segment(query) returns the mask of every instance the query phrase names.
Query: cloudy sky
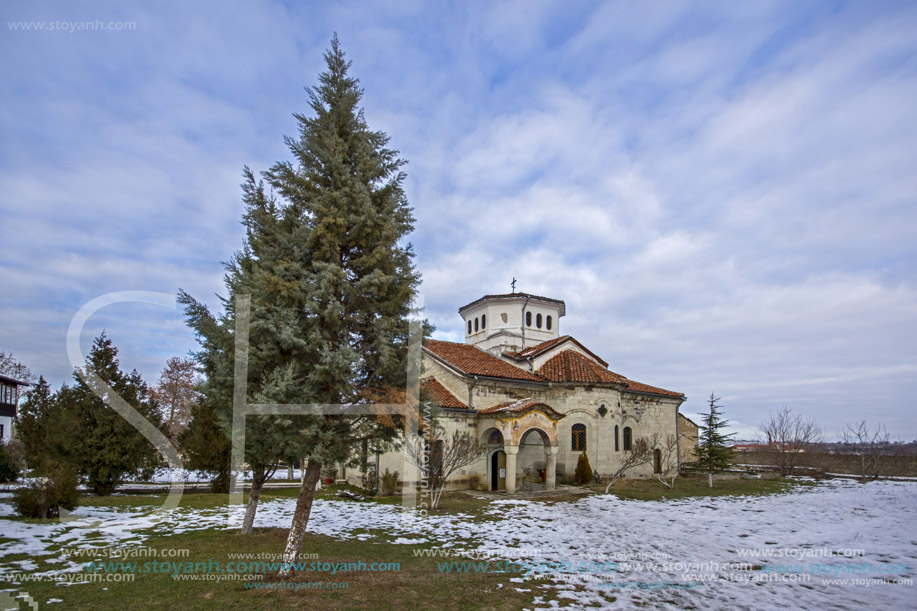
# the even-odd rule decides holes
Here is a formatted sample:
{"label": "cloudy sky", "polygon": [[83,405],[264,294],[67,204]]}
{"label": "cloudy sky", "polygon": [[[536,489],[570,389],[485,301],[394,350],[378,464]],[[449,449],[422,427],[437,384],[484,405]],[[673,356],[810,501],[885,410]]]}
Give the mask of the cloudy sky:
{"label": "cloudy sky", "polygon": [[[462,340],[458,307],[486,293],[506,293],[514,276],[519,290],[565,299],[568,312],[560,325],[630,378],[687,393],[684,413],[698,413],[715,391],[740,436],[749,437],[766,414],[785,405],[817,419],[830,434],[863,417],[906,441],[917,438],[917,52],[917,5],[907,2],[434,2],[217,3],[19,2],[0,6],[0,227],[4,236],[0,253],[0,346],[58,385],[72,376],[64,342],[71,319],[87,302],[111,292],[137,290],[175,294],[180,287],[216,307],[224,262],[242,243],[240,188],[242,166],[259,171],[290,157],[281,139],[296,132],[295,112],[308,112],[304,87],[315,84],[329,40],[336,31],[365,91],[363,103],[370,128],[386,131],[409,164],[406,188],[418,222],[413,236],[426,312],[442,339]],[[82,335],[84,349],[103,328],[120,348],[122,365],[154,381],[168,356],[184,355],[196,346],[178,311],[148,304],[114,304],[91,316]]]}

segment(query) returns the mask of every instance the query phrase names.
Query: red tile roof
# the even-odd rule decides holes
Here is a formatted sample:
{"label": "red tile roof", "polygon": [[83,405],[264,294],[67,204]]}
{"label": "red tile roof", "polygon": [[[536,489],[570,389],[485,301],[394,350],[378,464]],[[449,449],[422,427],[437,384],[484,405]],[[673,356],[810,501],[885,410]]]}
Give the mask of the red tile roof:
{"label": "red tile roof", "polygon": [[514,353],[507,353],[504,355],[517,359],[527,359],[535,357],[566,341],[570,341],[574,343],[586,353],[591,356],[605,367],[607,367],[608,363],[589,350],[573,337],[568,335],[564,335],[554,339],[546,341],[536,345]]}
{"label": "red tile roof", "polygon": [[[625,386],[625,391],[683,398],[684,394],[652,386],[631,380],[604,367],[578,351],[572,350],[563,350],[549,360],[533,374],[519,367],[513,365],[469,344],[432,340],[428,340],[424,348],[464,374],[533,382],[561,382],[594,384],[609,383],[621,384]],[[568,339],[581,346],[573,337],[564,336],[527,349],[523,352],[535,351],[541,352]],[[457,399],[453,398],[462,407],[467,407]]]}
{"label": "red tile roof", "polygon": [[524,349],[520,351],[505,353],[508,356],[516,358],[527,358],[535,355],[567,339],[572,337],[568,335],[564,335],[538,344]]}
{"label": "red tile roof", "polygon": [[501,360],[482,350],[471,345],[434,340],[428,340],[425,347],[428,351],[466,374],[490,377],[539,382],[543,380],[527,371]]}
{"label": "red tile roof", "polygon": [[459,409],[472,409],[457,398],[436,379],[431,378],[423,382],[423,388],[429,391],[437,405],[444,408]]}
{"label": "red tile roof", "polygon": [[626,378],[608,370],[581,353],[573,350],[563,350],[546,362],[535,372],[545,379],[556,382],[612,383],[622,384],[627,382]]}
{"label": "red tile roof", "polygon": [[685,394],[656,387],[626,379],[625,380],[628,391],[677,397],[685,398]]}
{"label": "red tile roof", "polygon": [[676,397],[684,397],[684,394],[652,386],[631,380],[600,365],[579,352],[572,350],[563,350],[546,362],[535,373],[547,380],[558,382],[610,383],[624,384],[627,391]]}

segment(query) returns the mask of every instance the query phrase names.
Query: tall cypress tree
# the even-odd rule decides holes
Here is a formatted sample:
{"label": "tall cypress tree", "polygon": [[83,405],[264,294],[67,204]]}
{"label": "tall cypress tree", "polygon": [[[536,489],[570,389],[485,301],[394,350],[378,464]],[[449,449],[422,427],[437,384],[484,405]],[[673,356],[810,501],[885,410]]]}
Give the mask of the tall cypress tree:
{"label": "tall cypress tree", "polygon": [[[217,318],[184,292],[180,296],[190,323],[198,333],[203,349],[197,356],[208,379],[204,392],[216,411],[231,419],[234,347],[235,295],[250,295],[251,316],[248,358],[248,402],[352,405],[405,388],[408,320],[419,277],[414,269],[412,247],[402,241],[413,228],[413,218],[402,188],[404,161],[388,145],[387,135],[369,130],[359,105],[362,93],[335,36],[325,57],[327,68],[319,77],[319,86],[309,89],[310,115],[296,114],[300,137],[284,139],[294,157],[293,162],[279,162],[263,175],[277,198],[246,167],[244,184],[246,244],[226,265],[226,285],[230,296],[223,301],[225,313]],[[387,441],[395,437],[398,418],[333,415],[248,417],[245,456],[251,466],[267,463],[284,447],[306,458],[306,470],[284,558],[295,562],[302,544],[321,467],[348,459],[355,445],[369,439]]]}
{"label": "tall cypress tree", "polygon": [[[304,382],[304,373],[315,351],[303,341],[303,327],[308,323],[300,289],[303,274],[302,249],[296,238],[300,224],[297,212],[280,205],[265,192],[263,183],[246,166],[242,185],[245,210],[242,223],[246,228],[246,243],[224,265],[226,272],[224,280],[229,296],[222,300],[224,314],[217,316],[185,292],[179,293],[179,302],[184,304],[188,323],[197,333],[201,348],[195,355],[205,377],[202,389],[205,402],[213,410],[228,444],[233,418],[236,307],[235,298],[240,295],[250,296],[251,320],[246,358],[248,370],[246,403],[310,403],[310,395]],[[289,463],[306,455],[308,441],[301,432],[311,424],[308,416],[247,416],[244,458],[252,473],[252,482],[242,526],[243,534],[251,533],[261,492],[281,461]]]}
{"label": "tall cypress tree", "polygon": [[[301,294],[307,312],[304,341],[316,351],[305,376],[313,402],[327,404],[357,404],[370,395],[406,387],[408,320],[420,275],[414,270],[412,247],[401,242],[413,228],[413,217],[402,187],[404,163],[396,151],[388,148],[389,136],[369,129],[359,105],[363,91],[348,73],[350,67],[335,35],[325,56],[327,69],[319,75],[319,86],[309,89],[310,115],[295,114],[299,124],[299,138],[285,138],[296,163],[279,162],[265,176],[299,218],[303,250],[306,256]],[[368,438],[390,439],[396,432],[391,420],[356,417],[323,416],[313,421],[307,432],[309,447],[306,471],[285,549],[284,561],[297,561],[308,522],[316,483],[323,464],[346,459],[354,444]]]}
{"label": "tall cypress tree", "polygon": [[710,410],[702,419],[700,445],[696,452],[700,466],[707,470],[709,487],[713,488],[713,473],[724,470],[729,467],[732,457],[732,448],[726,445],[732,434],[723,434],[722,429],[730,423],[722,418],[720,412],[721,406],[717,404],[718,399],[712,392],[708,402]]}

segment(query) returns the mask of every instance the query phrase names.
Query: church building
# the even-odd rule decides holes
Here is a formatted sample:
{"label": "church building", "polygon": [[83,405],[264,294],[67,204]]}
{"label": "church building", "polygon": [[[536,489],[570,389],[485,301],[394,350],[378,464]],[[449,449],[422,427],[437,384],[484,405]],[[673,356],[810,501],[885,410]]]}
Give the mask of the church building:
{"label": "church building", "polygon": [[[586,451],[592,469],[605,476],[617,471],[623,456],[639,437],[679,435],[679,408],[686,398],[683,394],[632,380],[607,368],[609,364],[574,337],[560,334],[561,318],[566,314],[563,300],[522,293],[485,296],[460,308],[465,334],[465,343],[428,340],[423,349],[422,383],[443,410],[439,420],[449,438],[456,429],[474,434],[487,449],[486,456],[450,478],[447,488],[505,491],[510,494],[522,490],[553,489],[558,481],[572,479],[579,456]],[[416,477],[416,471],[407,469],[400,451],[381,456],[380,470],[398,471],[408,482]],[[651,477],[655,466],[649,463],[626,473],[628,477]]]}

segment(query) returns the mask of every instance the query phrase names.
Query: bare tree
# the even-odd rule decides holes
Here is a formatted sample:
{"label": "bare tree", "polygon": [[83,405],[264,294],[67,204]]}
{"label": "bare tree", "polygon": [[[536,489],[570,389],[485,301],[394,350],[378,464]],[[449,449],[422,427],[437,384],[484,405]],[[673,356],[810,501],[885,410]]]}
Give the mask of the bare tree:
{"label": "bare tree", "polygon": [[634,440],[631,451],[625,450],[624,457],[619,467],[612,476],[604,492],[608,493],[612,485],[626,474],[627,471],[637,466],[651,462],[653,458],[653,453],[649,441],[645,438],[641,437]]}
{"label": "bare tree", "polygon": [[848,445],[859,458],[862,481],[873,480],[877,479],[879,472],[881,460],[888,452],[890,437],[883,424],[878,425],[875,430],[871,430],[864,419],[854,424],[848,424],[844,430],[840,432],[839,436],[844,444]]}
{"label": "bare tree", "polygon": [[31,372],[29,368],[17,360],[12,353],[0,352],[0,375],[4,375],[22,382],[26,382],[31,383],[36,381],[36,376]]}
{"label": "bare tree", "polygon": [[464,432],[455,431],[451,438],[444,436],[441,429],[430,427],[428,435],[415,437],[404,444],[408,461],[422,470],[431,492],[430,509],[437,509],[447,480],[458,470],[475,462],[485,454],[486,450],[472,434]]}
{"label": "bare tree", "polygon": [[654,465],[654,474],[659,481],[669,489],[674,488],[674,482],[678,474],[678,445],[676,436],[671,434],[663,438],[661,434],[657,432],[652,435],[649,441],[649,447],[652,454],[652,461]]}
{"label": "bare tree", "polygon": [[197,365],[194,360],[178,357],[173,357],[168,360],[159,380],[153,390],[153,394],[159,403],[163,419],[166,423],[170,437],[176,444],[179,435],[185,430],[190,422],[192,409],[198,400],[199,394],[197,388],[198,382]]}
{"label": "bare tree", "polygon": [[794,474],[798,465],[800,455],[820,441],[822,437],[821,429],[813,419],[805,418],[788,407],[784,406],[759,426],[759,430],[765,441],[781,476],[785,476]]}

